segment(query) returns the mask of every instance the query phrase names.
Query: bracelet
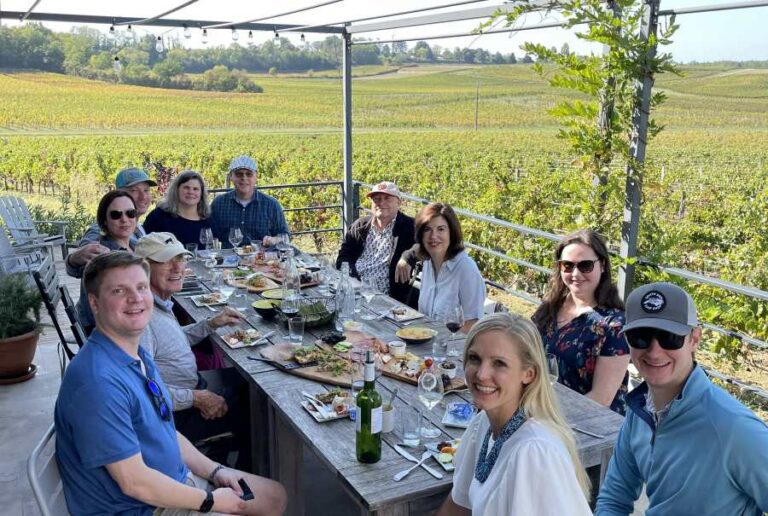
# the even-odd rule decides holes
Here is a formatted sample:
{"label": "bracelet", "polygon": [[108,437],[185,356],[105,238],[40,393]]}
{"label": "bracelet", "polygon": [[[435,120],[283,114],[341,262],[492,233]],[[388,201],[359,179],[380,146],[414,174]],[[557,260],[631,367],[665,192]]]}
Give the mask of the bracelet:
{"label": "bracelet", "polygon": [[218,464],[212,471],[209,475],[208,478],[208,482],[211,484],[215,485],[215,477],[216,475],[220,470],[225,468],[225,466],[221,464]]}

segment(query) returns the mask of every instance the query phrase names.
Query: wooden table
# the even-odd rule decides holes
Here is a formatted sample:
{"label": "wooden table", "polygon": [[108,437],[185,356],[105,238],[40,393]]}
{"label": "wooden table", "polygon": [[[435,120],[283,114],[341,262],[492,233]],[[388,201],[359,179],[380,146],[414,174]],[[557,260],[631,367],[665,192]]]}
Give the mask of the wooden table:
{"label": "wooden table", "polygon": [[[256,473],[280,481],[287,489],[289,500],[288,515],[304,515],[302,488],[302,463],[304,446],[313,451],[359,506],[362,514],[391,515],[423,514],[435,510],[450,492],[453,474],[446,472],[443,480],[437,480],[420,467],[400,482],[392,481],[394,474],[412,465],[396,453],[393,446],[401,441],[396,424],[395,432],[383,434],[382,459],[376,464],[363,464],[356,461],[354,422],[346,418],[319,424],[298,404],[301,389],[316,392],[327,387],[315,382],[286,373],[265,362],[249,360],[248,356],[259,356],[258,348],[231,349],[219,338],[214,338],[227,358],[249,382],[250,387],[254,469]],[[604,436],[597,438],[579,433],[575,434],[578,451],[585,467],[600,465],[604,475],[623,419],[620,415],[557,383],[555,389],[567,421],[573,426]],[[422,407],[416,396],[416,387],[382,375],[377,382],[377,389],[386,399],[396,386],[399,392],[394,402],[396,410],[409,406]],[[429,423],[442,431],[441,439],[461,437],[464,430],[441,426],[446,401],[471,401],[469,393],[447,394],[443,402],[428,413]],[[371,332],[385,342],[396,339],[394,334],[402,325],[383,319],[374,321],[363,321]],[[198,308],[187,298],[178,296],[176,302],[195,320],[210,317],[213,313],[205,308]],[[275,322],[265,321],[250,309],[247,322],[264,333],[277,328],[287,335],[287,329]],[[316,328],[305,331],[304,344],[308,345],[330,328]],[[432,344],[428,343],[418,346],[409,346],[407,350],[421,356],[431,355]],[[372,304],[379,311],[397,301],[380,295]],[[417,324],[432,327],[447,337],[448,331],[439,323],[422,319]],[[269,339],[273,345],[281,341],[278,336]],[[438,464],[431,460],[432,467],[441,470]],[[421,454],[421,449],[412,453],[415,457]],[[219,329],[222,335],[232,330]],[[258,297],[250,293],[252,301]]]}

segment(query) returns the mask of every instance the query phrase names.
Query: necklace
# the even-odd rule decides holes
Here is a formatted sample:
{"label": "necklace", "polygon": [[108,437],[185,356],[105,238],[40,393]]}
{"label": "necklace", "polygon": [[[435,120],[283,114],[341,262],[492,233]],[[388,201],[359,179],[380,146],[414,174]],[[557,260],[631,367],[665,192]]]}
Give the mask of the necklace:
{"label": "necklace", "polygon": [[489,476],[494,466],[503,445],[520,427],[527,419],[524,409],[520,407],[503,427],[489,454],[487,454],[488,444],[492,433],[489,427],[483,442],[476,465],[474,477],[483,484]]}

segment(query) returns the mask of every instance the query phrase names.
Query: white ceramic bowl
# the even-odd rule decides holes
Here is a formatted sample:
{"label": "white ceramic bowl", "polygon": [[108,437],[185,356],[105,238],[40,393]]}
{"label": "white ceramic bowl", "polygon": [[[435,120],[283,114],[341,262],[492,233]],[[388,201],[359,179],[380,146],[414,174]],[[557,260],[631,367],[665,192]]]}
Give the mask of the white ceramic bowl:
{"label": "white ceramic bowl", "polygon": [[401,357],[405,355],[406,351],[406,343],[398,340],[388,342],[388,345],[390,353],[393,357]]}
{"label": "white ceramic bowl", "polygon": [[[441,374],[445,374],[451,379],[455,378],[457,374],[458,366],[455,362],[450,361],[446,361],[439,364],[438,369]],[[453,364],[454,367],[450,368],[443,367],[448,363]]]}

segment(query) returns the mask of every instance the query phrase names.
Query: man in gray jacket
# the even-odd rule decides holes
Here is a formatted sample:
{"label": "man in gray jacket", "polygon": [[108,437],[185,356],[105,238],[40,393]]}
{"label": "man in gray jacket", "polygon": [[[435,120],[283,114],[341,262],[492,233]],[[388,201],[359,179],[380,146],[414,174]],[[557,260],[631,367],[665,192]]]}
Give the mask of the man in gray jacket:
{"label": "man in gray jacket", "polygon": [[156,232],[139,239],[134,253],[148,260],[150,267],[150,287],[154,300],[154,309],[150,322],[141,339],[141,344],[154,360],[172,398],[176,428],[192,442],[229,431],[233,432],[237,438],[240,455],[239,464],[247,465],[250,458],[247,448],[249,439],[246,426],[248,422],[246,384],[234,368],[198,371],[195,357],[191,348],[213,333],[216,328],[238,324],[245,320],[241,313],[227,307],[213,317],[182,327],[173,314],[171,296],[182,289],[187,258],[191,255],[171,233]]}

